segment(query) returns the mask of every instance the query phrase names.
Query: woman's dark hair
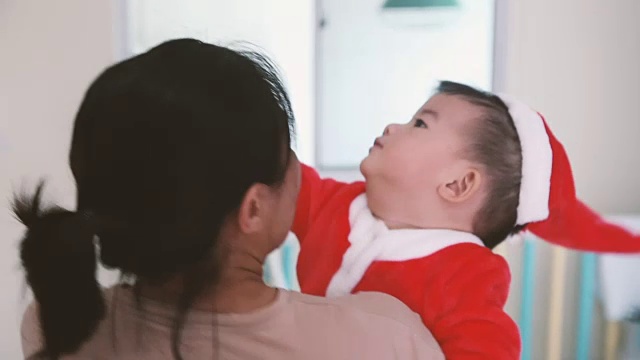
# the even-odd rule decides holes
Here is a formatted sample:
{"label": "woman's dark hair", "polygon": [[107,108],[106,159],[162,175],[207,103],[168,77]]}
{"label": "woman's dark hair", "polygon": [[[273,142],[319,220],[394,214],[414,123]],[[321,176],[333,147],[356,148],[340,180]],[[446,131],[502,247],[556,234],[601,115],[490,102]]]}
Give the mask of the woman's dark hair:
{"label": "woman's dark hair", "polygon": [[473,224],[473,231],[483,242],[488,248],[493,248],[502,242],[511,234],[522,230],[521,226],[515,226],[516,222],[522,173],[522,151],[519,137],[507,106],[499,97],[494,94],[482,91],[466,85],[448,81],[442,81],[435,93],[440,94],[459,96],[482,109],[483,113],[481,121],[474,127],[469,132],[471,138],[468,156],[484,166],[489,180],[488,193],[483,206],[475,216]]}
{"label": "woman's dark hair", "polygon": [[275,67],[263,56],[250,52],[239,52],[189,39],[167,41],[147,52],[109,67],[90,86],[76,116],[69,162],[77,185],[77,208],[76,212],[56,207],[42,207],[42,183],[32,195],[17,196],[14,202],[15,215],[28,227],[19,249],[27,281],[37,301],[44,342],[39,357],[53,359],[74,352],[92,336],[105,313],[104,301],[96,276],[96,243],[101,261],[106,267],[120,270],[124,276],[136,278],[136,284],[160,284],[174,275],[183,275],[186,281],[173,329],[173,354],[179,359],[180,334],[185,315],[195,298],[216,280],[222,256],[216,248],[218,234],[225,218],[237,208],[248,188],[255,183],[277,186],[284,180],[294,123],[290,102]]}

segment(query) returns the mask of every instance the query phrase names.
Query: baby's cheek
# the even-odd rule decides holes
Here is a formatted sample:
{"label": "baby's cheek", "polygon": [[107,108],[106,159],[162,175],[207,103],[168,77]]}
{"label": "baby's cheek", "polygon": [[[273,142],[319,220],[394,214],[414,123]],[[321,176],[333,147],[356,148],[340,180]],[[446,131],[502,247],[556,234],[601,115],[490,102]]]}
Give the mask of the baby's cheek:
{"label": "baby's cheek", "polygon": [[406,156],[394,156],[386,161],[387,168],[391,170],[395,173],[411,174],[416,170],[418,163],[417,159],[411,159]]}

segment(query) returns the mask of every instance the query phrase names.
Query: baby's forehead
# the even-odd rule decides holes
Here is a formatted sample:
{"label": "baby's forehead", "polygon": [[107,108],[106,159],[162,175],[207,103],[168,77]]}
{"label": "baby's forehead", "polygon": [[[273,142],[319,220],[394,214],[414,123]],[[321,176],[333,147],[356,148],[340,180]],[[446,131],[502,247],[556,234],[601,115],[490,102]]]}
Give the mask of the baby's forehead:
{"label": "baby's forehead", "polygon": [[415,116],[420,117],[428,116],[439,122],[446,123],[450,123],[447,125],[468,126],[472,124],[477,124],[477,120],[481,118],[486,112],[486,108],[467,99],[463,96],[459,95],[435,94],[430,98],[416,111]]}

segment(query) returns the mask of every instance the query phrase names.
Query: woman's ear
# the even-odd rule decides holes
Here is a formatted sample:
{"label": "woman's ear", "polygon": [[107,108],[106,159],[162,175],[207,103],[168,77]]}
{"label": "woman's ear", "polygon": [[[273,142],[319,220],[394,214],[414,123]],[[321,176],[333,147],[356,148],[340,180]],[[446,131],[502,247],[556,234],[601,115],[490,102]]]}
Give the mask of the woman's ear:
{"label": "woman's ear", "polygon": [[253,184],[247,191],[244,196],[239,208],[237,221],[240,231],[247,234],[259,232],[263,229],[266,223],[265,219],[266,211],[268,207],[266,203],[268,200],[268,187],[263,184]]}
{"label": "woman's ear", "polygon": [[480,188],[483,178],[481,173],[476,169],[471,168],[460,172],[457,176],[453,176],[447,181],[441,184],[438,188],[438,193],[445,201],[458,203],[465,201],[474,195]]}

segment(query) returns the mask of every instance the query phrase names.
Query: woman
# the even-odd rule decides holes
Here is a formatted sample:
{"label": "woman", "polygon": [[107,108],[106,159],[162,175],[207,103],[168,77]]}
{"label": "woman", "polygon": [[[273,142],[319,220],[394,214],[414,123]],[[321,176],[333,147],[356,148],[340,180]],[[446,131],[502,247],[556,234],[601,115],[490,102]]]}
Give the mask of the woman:
{"label": "woman", "polygon": [[[16,215],[28,228],[21,245],[21,259],[36,300],[25,313],[22,332],[25,357],[53,359],[255,359],[336,359],[443,358],[438,346],[417,317],[396,300],[381,294],[363,294],[331,300],[270,288],[261,281],[264,258],[282,243],[291,225],[299,187],[299,163],[290,148],[293,119],[289,100],[273,66],[263,57],[186,39],[171,41],[108,69],[89,87],[76,118],[69,162],[77,185],[77,211],[41,206],[42,184],[32,196],[22,196],[15,201]],[[104,291],[95,279],[97,256],[106,267],[120,270],[123,283]]]}

